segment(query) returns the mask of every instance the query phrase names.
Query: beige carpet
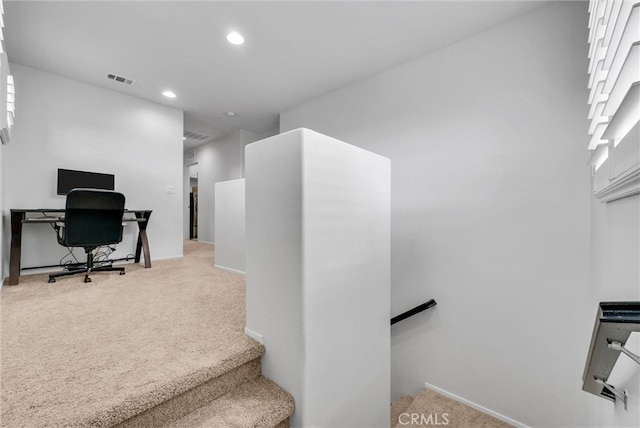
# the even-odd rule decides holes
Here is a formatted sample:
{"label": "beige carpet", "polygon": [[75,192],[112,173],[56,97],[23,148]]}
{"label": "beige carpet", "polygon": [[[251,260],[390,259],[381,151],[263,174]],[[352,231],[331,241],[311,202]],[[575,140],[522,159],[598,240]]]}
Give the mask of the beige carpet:
{"label": "beige carpet", "polygon": [[54,284],[47,284],[47,275],[22,276],[18,286],[4,286],[0,294],[0,337],[1,427],[109,426],[217,375],[228,367],[256,358],[263,352],[262,346],[244,335],[245,315],[244,276],[213,268],[213,246],[194,242],[185,242],[185,258],[154,262],[150,270],[138,265],[126,264],[127,274],[122,276],[115,273],[94,273],[92,283],[84,284],[81,275],[58,279]]}
{"label": "beige carpet", "polygon": [[511,428],[511,425],[473,408],[461,402],[449,398],[432,390],[425,388],[414,397],[402,396],[392,405],[392,414],[391,427],[399,428],[408,427],[443,426],[450,428]]}
{"label": "beige carpet", "polygon": [[[391,406],[391,414],[390,427],[394,428],[399,422],[400,415],[410,406],[414,399],[415,398],[408,395],[401,395]],[[408,416],[403,416],[405,420]]]}
{"label": "beige carpet", "polygon": [[[207,405],[196,410],[178,421],[166,425],[161,428],[247,428],[288,426],[288,422],[282,425],[278,424],[287,418],[293,412],[293,401],[290,395],[273,382],[259,375],[257,378],[240,386]],[[270,409],[266,413],[265,409]]]}

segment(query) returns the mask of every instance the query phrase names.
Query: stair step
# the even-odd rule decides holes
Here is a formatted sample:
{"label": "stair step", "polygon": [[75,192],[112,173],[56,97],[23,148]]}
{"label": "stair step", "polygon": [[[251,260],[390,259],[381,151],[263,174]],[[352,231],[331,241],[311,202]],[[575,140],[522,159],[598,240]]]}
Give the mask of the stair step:
{"label": "stair step", "polygon": [[116,425],[117,428],[138,428],[155,427],[178,420],[189,413],[201,407],[241,385],[258,377],[261,373],[261,354],[258,357],[234,367],[228,367],[227,370],[181,393],[172,396],[170,392],[164,401],[152,407],[138,413],[134,416]]}
{"label": "stair step", "polygon": [[425,388],[418,393],[409,406],[401,413],[408,414],[394,426],[397,428],[412,427],[421,427],[435,425],[447,426],[447,428],[508,428],[513,426],[454,399],[449,398],[430,389]]}
{"label": "stair step", "polygon": [[395,427],[399,422],[398,418],[409,406],[413,401],[414,397],[407,395],[401,395],[391,406],[391,425],[390,423],[391,428]]}
{"label": "stair step", "polygon": [[281,428],[288,427],[288,420],[294,409],[294,402],[292,396],[270,380],[262,376],[258,377],[234,389],[176,421],[165,425],[162,428],[272,428],[276,427]]}

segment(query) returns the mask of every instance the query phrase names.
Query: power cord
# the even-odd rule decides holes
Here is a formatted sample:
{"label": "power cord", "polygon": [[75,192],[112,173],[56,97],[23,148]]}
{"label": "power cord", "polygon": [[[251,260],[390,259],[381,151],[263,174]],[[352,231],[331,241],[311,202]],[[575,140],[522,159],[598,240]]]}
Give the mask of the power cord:
{"label": "power cord", "polygon": [[110,255],[117,249],[111,246],[107,245],[98,247],[94,250],[94,265],[101,266],[111,264],[114,262],[110,259]]}
{"label": "power cord", "polygon": [[[63,256],[60,260],[59,263],[64,269],[69,270],[72,265],[80,265],[84,264],[80,262],[77,258],[73,252],[73,248],[71,247],[66,247],[68,252],[68,253]],[[74,260],[64,260],[71,256]]]}

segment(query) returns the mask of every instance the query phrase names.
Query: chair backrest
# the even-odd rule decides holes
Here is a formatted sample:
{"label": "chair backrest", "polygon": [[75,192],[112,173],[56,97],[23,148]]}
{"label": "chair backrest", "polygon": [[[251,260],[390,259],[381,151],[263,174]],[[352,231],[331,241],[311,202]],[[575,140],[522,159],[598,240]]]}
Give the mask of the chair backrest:
{"label": "chair backrest", "polygon": [[96,189],[78,189],[71,190],[67,195],[65,214],[65,230],[62,245],[88,248],[118,243],[122,240],[122,224],[125,202],[125,196],[121,193]]}

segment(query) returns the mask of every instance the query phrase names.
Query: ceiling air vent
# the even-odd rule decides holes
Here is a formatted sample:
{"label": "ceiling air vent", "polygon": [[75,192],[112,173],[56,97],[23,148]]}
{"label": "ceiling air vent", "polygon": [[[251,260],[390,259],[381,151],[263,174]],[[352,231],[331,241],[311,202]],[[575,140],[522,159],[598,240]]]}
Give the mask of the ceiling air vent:
{"label": "ceiling air vent", "polygon": [[125,84],[130,86],[136,83],[134,80],[126,78],[125,77],[113,74],[107,74],[107,78],[114,81]]}
{"label": "ceiling air vent", "polygon": [[211,138],[211,136],[191,131],[185,130],[183,134],[185,138],[191,139],[199,141],[204,141],[210,138]]}

